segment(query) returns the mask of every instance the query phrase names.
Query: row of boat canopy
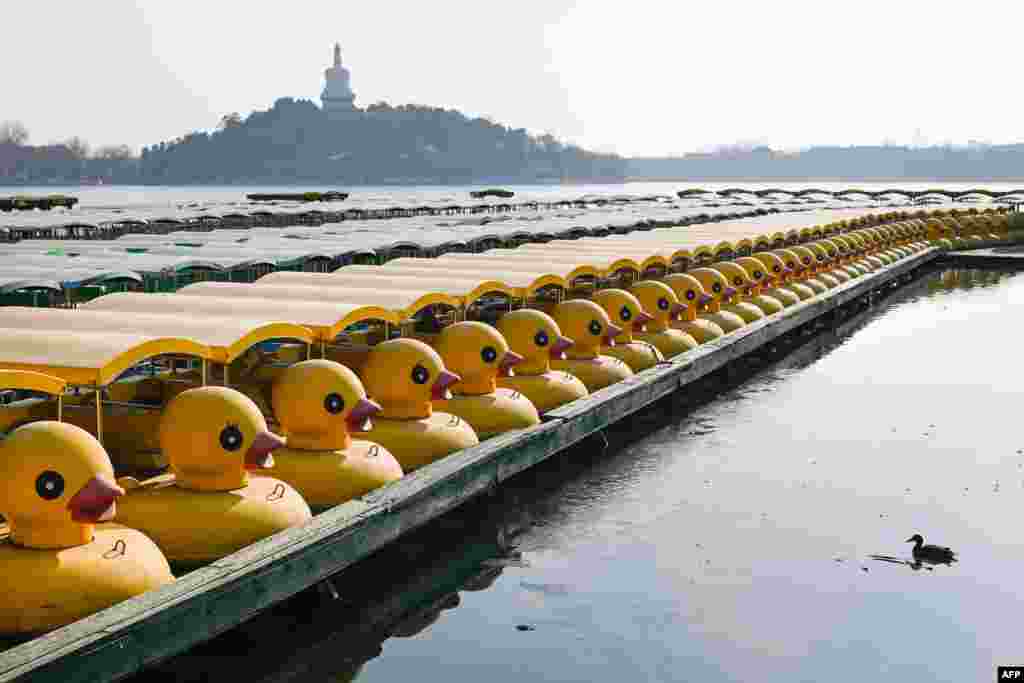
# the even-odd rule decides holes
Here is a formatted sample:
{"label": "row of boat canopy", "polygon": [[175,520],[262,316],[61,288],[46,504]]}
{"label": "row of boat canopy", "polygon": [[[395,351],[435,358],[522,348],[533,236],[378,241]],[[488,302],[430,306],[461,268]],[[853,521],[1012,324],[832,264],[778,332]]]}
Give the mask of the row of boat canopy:
{"label": "row of boat canopy", "polygon": [[97,388],[106,386],[133,367],[157,357],[184,357],[201,360],[204,374],[208,363],[228,365],[255,346],[289,341],[310,345],[335,343],[348,332],[372,324],[402,327],[426,309],[451,308],[457,316],[488,300],[525,302],[545,291],[565,292],[579,278],[606,278],[630,269],[639,278],[652,263],[668,264],[681,253],[700,255],[779,235],[795,234],[810,238],[821,235],[820,224],[857,219],[867,211],[831,211],[806,216],[802,226],[794,228],[793,216],[772,216],[684,229],[660,229],[632,235],[589,238],[571,243],[539,245],[475,254],[450,254],[434,259],[401,258],[381,266],[346,266],[333,273],[273,273],[252,284],[205,282],[192,284],[173,294],[121,292],[102,296],[75,309],[0,307],[0,370],[20,370],[50,375],[75,386]]}
{"label": "row of boat canopy", "polygon": [[[345,209],[332,202],[276,202],[272,205],[253,202],[195,202],[166,205],[140,204],[123,208],[83,205],[67,210],[24,212],[9,216],[0,215],[3,226],[17,228],[90,228],[96,230],[123,225],[167,226],[193,224],[254,225],[294,225],[352,220],[409,217],[437,217],[499,215],[506,212],[589,211],[604,211],[633,208],[643,209],[660,204],[688,207],[769,206],[804,207],[829,201],[820,198],[798,197],[712,197],[653,195],[585,195],[573,198],[549,197],[540,192],[531,200],[510,203],[491,199],[472,205],[454,204],[451,198],[429,200],[421,197],[417,203],[393,205],[394,197],[358,196],[345,203]],[[857,206],[857,200],[846,200],[835,205]],[[874,201],[866,197],[861,202]]]}
{"label": "row of boat canopy", "polygon": [[645,207],[631,205],[598,207],[592,210],[508,215],[495,218],[405,218],[386,221],[353,221],[315,226],[229,228],[201,231],[183,230],[160,234],[127,234],[111,240],[32,239],[5,245],[0,252],[0,294],[26,290],[46,290],[59,293],[89,285],[101,285],[113,290],[143,288],[150,291],[170,291],[195,280],[251,281],[268,272],[282,270],[325,272],[350,263],[373,264],[404,256],[434,256],[455,252],[480,252],[491,248],[627,233],[659,227],[685,225],[748,216],[764,219],[779,210],[760,209],[740,212],[723,208],[715,210],[654,203]]}

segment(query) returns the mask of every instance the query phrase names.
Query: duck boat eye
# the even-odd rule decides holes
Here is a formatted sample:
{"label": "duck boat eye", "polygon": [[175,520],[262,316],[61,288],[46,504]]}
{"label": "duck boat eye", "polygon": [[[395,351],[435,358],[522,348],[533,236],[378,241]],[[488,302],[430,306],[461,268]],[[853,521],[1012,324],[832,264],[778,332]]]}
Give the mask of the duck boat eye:
{"label": "duck boat eye", "polygon": [[549,338],[546,332],[542,330],[538,332],[535,336],[534,341],[537,346],[542,347],[546,346],[549,342]]}
{"label": "duck boat eye", "polygon": [[481,355],[482,358],[485,363],[492,363],[496,360],[497,356],[497,352],[493,346],[489,346],[482,348]]}
{"label": "duck boat eye", "polygon": [[663,297],[658,299],[658,308],[661,310],[668,310],[670,305],[668,300]]}
{"label": "duck boat eye", "polygon": [[241,431],[237,426],[229,425],[220,431],[219,440],[222,447],[225,451],[232,452],[236,451],[241,448],[243,440],[243,435]]}
{"label": "duck boat eye", "polygon": [[601,334],[602,330],[602,325],[598,321],[594,320],[589,324],[589,330],[591,334],[596,336]]}
{"label": "duck boat eye", "polygon": [[63,493],[65,487],[65,483],[62,475],[52,470],[48,470],[41,473],[36,479],[35,486],[38,495],[45,500],[54,500],[60,497]]}
{"label": "duck boat eye", "polygon": [[414,383],[424,385],[429,379],[429,371],[424,366],[417,364],[413,369],[411,373],[411,377]]}
{"label": "duck boat eye", "polygon": [[623,306],[620,311],[620,318],[624,321],[628,321],[631,319],[632,315],[631,311],[627,306]]}
{"label": "duck boat eye", "polygon": [[327,412],[334,415],[341,413],[345,407],[345,403],[342,397],[337,393],[331,393],[326,396],[324,402],[324,407]]}

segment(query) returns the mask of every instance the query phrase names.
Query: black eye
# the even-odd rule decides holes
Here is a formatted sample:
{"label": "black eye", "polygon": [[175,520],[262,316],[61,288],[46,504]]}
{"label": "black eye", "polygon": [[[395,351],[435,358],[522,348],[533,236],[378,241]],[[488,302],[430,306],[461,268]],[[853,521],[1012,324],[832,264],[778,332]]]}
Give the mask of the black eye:
{"label": "black eye", "polygon": [[481,352],[481,356],[484,362],[489,364],[494,362],[497,357],[497,350],[490,346],[484,347]]}
{"label": "black eye", "polygon": [[39,496],[45,500],[53,500],[59,498],[62,494],[65,487],[65,483],[62,475],[54,471],[48,470],[40,474],[37,478],[35,484],[36,490]]}
{"label": "black eye", "polygon": [[686,298],[689,300],[693,300],[695,298],[696,294],[694,290],[687,290],[686,294]]}
{"label": "black eye", "polygon": [[774,265],[772,268],[773,272],[777,273],[781,272],[781,267],[777,265]]}
{"label": "black eye", "polygon": [[535,336],[534,340],[536,345],[540,347],[546,346],[549,342],[549,337],[547,333],[543,330],[538,332]]}
{"label": "black eye", "polygon": [[753,274],[754,278],[759,280],[763,277],[763,273],[759,270],[755,270]]}
{"label": "black eye", "polygon": [[596,336],[601,334],[603,329],[601,323],[595,320],[592,320],[588,328],[591,334]]}
{"label": "black eye", "polygon": [[737,286],[742,286],[743,282],[742,278],[741,278],[737,276],[733,280],[733,284]]}
{"label": "black eye", "polygon": [[716,293],[720,293],[722,290],[721,284],[717,282],[715,282],[712,286],[713,291]]}
{"label": "black eye", "polygon": [[620,319],[624,321],[628,321],[631,319],[632,315],[631,311],[627,306],[623,306],[620,311]]}
{"label": "black eye", "polygon": [[417,364],[413,369],[411,373],[411,377],[414,383],[424,385],[429,379],[429,371],[421,365]]}
{"label": "black eye", "polygon": [[661,310],[669,310],[670,305],[669,301],[665,298],[659,298],[658,302],[658,308]]}
{"label": "black eye", "polygon": [[240,429],[234,425],[228,425],[220,432],[219,441],[222,447],[225,451],[232,452],[236,451],[241,448],[244,438]]}
{"label": "black eye", "polygon": [[344,399],[337,393],[329,393],[324,400],[324,408],[328,413],[336,415],[342,412],[345,407]]}

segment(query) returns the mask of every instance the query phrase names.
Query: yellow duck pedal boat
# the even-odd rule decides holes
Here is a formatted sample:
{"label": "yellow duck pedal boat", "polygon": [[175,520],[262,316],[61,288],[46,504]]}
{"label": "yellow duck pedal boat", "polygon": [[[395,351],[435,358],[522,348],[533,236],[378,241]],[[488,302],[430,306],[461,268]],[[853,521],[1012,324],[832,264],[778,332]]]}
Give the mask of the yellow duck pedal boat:
{"label": "yellow duck pedal boat", "polygon": [[531,309],[521,309],[506,314],[499,319],[497,326],[512,350],[522,357],[522,361],[516,365],[514,374],[503,376],[499,374],[496,381],[499,387],[520,392],[530,400],[541,414],[588,395],[587,389],[583,382],[569,373],[550,369],[552,360],[564,360],[566,351],[574,345],[573,341],[563,335],[555,320],[547,313]]}
{"label": "yellow duck pedal boat", "polygon": [[451,398],[450,388],[460,380],[459,376],[447,370],[441,358],[435,350],[420,340],[403,338],[386,341],[373,347],[361,372],[361,378],[368,393],[381,407],[365,437],[387,449],[399,462],[404,472],[410,472],[455,452],[479,444],[475,430],[463,419],[455,415],[433,410],[432,401]]}
{"label": "yellow duck pedal boat", "polygon": [[481,440],[513,430],[527,428],[541,423],[538,411],[528,397],[517,390],[498,387],[497,380],[499,376],[512,376],[517,365],[522,362],[523,357],[510,349],[507,341],[498,330],[481,322],[465,321],[446,326],[437,337],[435,346],[445,365],[462,379],[452,387],[452,398],[432,401],[436,410],[458,416],[470,424]]}
{"label": "yellow duck pedal boat", "polygon": [[353,371],[333,361],[317,359],[300,362],[285,369],[274,384],[272,398],[274,414],[287,439],[287,445],[274,451],[273,477],[292,485],[313,508],[320,509],[341,504],[401,478],[403,471],[397,459],[381,445],[370,441],[352,438],[352,433],[365,433],[373,427],[372,419],[380,410],[380,406],[367,398],[364,386]]}
{"label": "yellow duck pedal boat", "polygon": [[116,500],[125,493],[114,481],[114,471],[108,455],[96,439],[86,431],[71,424],[43,421],[20,426],[0,442],[0,511],[9,522],[9,535],[0,541],[0,565],[6,578],[4,591],[0,592],[0,634],[22,636],[42,633],[67,624],[174,580],[167,560],[155,544],[140,531],[109,522],[117,513]]}
{"label": "yellow duck pedal boat", "polygon": [[128,477],[118,480],[128,491],[120,506],[119,518],[126,525],[141,530],[153,539],[172,563],[191,565],[214,561],[275,533],[308,522],[312,515],[308,504],[293,487],[279,480],[261,476],[250,478],[247,469],[267,469],[273,465],[272,451],[284,445],[284,441],[269,431],[265,419],[252,400],[231,388],[208,386],[182,392],[167,405],[160,423],[160,445],[170,464],[171,474],[140,482]]}
{"label": "yellow duck pedal boat", "polygon": [[573,340],[574,344],[565,351],[565,358],[550,361],[553,369],[565,371],[581,380],[589,392],[597,391],[634,375],[627,364],[620,360],[603,354],[604,346],[611,344],[613,338],[623,331],[612,324],[603,308],[592,301],[581,299],[575,299],[558,303],[552,310],[552,317],[565,335]]}

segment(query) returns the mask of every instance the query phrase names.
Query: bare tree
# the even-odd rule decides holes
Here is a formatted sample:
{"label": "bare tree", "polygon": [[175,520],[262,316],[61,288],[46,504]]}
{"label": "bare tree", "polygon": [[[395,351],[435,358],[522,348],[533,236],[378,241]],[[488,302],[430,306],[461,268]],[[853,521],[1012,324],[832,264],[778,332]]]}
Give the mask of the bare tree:
{"label": "bare tree", "polygon": [[222,130],[239,127],[242,125],[242,117],[237,111],[223,116],[218,124],[218,128]]}
{"label": "bare tree", "polygon": [[110,145],[99,148],[95,154],[96,158],[107,160],[126,160],[134,157],[132,149],[127,145]]}
{"label": "bare tree", "polygon": [[74,158],[79,159],[84,159],[88,157],[90,149],[89,145],[85,140],[78,136],[70,138],[62,143],[71,153]]}
{"label": "bare tree", "polygon": [[6,121],[0,124],[0,144],[7,144],[24,145],[29,140],[29,133],[27,128],[20,121]]}

